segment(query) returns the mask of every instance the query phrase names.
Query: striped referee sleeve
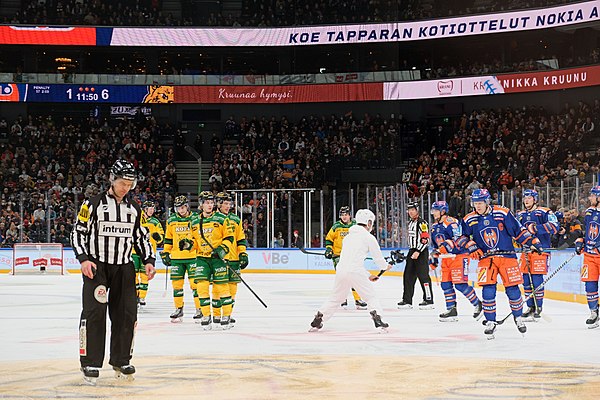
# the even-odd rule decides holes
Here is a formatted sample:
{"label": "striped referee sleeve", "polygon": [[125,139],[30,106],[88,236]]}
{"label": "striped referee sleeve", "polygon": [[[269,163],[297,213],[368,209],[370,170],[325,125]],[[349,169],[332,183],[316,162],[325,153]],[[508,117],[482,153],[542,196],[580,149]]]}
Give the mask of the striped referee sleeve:
{"label": "striped referee sleeve", "polygon": [[422,220],[417,223],[417,234],[418,232],[417,241],[417,251],[421,253],[428,248],[429,242],[429,228],[427,222]]}
{"label": "striped referee sleeve", "polygon": [[90,248],[89,249],[90,229],[90,217],[93,211],[93,208],[88,200],[85,200],[82,205],[77,216],[75,224],[71,234],[71,245],[77,259],[80,263],[89,260]]}
{"label": "striped referee sleeve", "polygon": [[133,232],[133,243],[136,253],[138,254],[145,264],[149,263],[153,265],[155,264],[155,255],[154,250],[151,244],[150,239],[149,229],[141,225],[141,210],[137,210],[139,211],[135,219],[134,227]]}

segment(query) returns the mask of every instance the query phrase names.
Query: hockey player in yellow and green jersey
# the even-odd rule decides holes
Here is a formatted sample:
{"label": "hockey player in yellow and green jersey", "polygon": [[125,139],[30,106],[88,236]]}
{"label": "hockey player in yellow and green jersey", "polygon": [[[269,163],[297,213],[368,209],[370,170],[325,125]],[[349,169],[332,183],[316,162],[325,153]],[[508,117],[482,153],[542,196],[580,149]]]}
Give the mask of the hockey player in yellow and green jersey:
{"label": "hockey player in yellow and green jersey", "polygon": [[215,295],[220,301],[222,309],[222,315],[219,326],[223,329],[228,329],[232,310],[232,300],[229,290],[228,268],[224,260],[229,251],[232,236],[229,231],[227,218],[219,212],[214,212],[214,196],[211,192],[205,191],[200,193],[198,201],[200,211],[199,218],[195,220],[199,227],[193,230],[193,242],[185,239],[179,243],[184,248],[195,248],[197,252],[197,265],[195,279],[202,314],[201,323],[202,327],[207,330],[212,328],[211,307],[209,288],[212,280]]}
{"label": "hockey player in yellow and green jersey", "polygon": [[185,239],[192,241],[194,236],[193,231],[194,222],[197,218],[197,214],[192,212],[186,196],[180,195],[175,198],[174,203],[174,213],[168,218],[166,226],[166,232],[164,242],[164,251],[160,254],[164,264],[170,267],[170,278],[172,282],[174,303],[176,309],[170,316],[172,322],[181,322],[183,317],[184,297],[184,279],[187,272],[190,287],[193,292],[193,296],[196,309],[196,313],[194,319],[199,321],[201,317],[200,312],[200,305],[194,279],[196,266],[196,250],[193,248],[186,248],[180,243]]}
{"label": "hockey player in yellow and green jersey", "polygon": [[[220,212],[227,217],[229,231],[232,236],[232,241],[228,253],[225,258],[228,265],[229,283],[229,288],[233,303],[232,308],[235,303],[235,299],[238,283],[241,282],[240,273],[241,275],[241,269],[245,269],[248,265],[248,255],[246,252],[246,239],[241,220],[235,213],[231,212],[233,206],[231,197],[225,192],[217,193],[217,206]],[[230,325],[236,323],[234,319],[230,317]],[[213,308],[213,322],[215,314]]]}
{"label": "hockey player in yellow and green jersey", "polygon": [[[328,232],[325,239],[325,247],[326,245],[325,258],[333,260],[334,268],[335,269],[339,260],[342,248],[342,242],[344,238],[348,233],[349,228],[355,224],[355,222],[351,217],[350,208],[347,206],[342,206],[339,211],[339,216],[340,220],[335,222]],[[357,309],[362,310],[367,309],[367,303],[362,300],[354,288],[352,288],[352,294],[355,301],[355,305]],[[340,305],[343,307],[347,307],[347,300]]]}
{"label": "hockey player in yellow and green jersey", "polygon": [[[155,253],[158,245],[162,243],[164,238],[164,231],[161,222],[154,215],[156,208],[154,201],[145,201],[142,205],[141,225],[149,230],[150,241]],[[132,258],[136,274],[136,286],[138,305],[140,308],[146,306],[146,301],[145,301],[148,288],[148,278],[146,274],[145,268],[139,256],[138,256],[133,249]]]}

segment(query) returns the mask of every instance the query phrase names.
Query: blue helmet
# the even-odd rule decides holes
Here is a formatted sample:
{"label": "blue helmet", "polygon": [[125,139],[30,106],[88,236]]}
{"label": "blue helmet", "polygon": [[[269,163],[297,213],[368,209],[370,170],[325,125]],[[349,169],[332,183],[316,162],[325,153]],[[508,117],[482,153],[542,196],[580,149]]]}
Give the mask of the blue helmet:
{"label": "blue helmet", "polygon": [[491,202],[491,196],[488,190],[486,189],[475,189],[472,194],[472,199],[470,200],[474,203],[475,202],[484,202],[489,205]]}
{"label": "blue helmet", "polygon": [[441,211],[448,213],[449,208],[447,202],[445,201],[437,201],[433,203],[431,207],[431,211],[436,210],[443,212]]}
{"label": "blue helmet", "polygon": [[525,189],[523,192],[523,198],[530,196],[533,197],[534,201],[535,202],[537,203],[539,199],[539,195],[537,191],[533,189]]}
{"label": "blue helmet", "polygon": [[554,213],[556,217],[559,221],[564,219],[564,213],[560,211],[557,211]]}
{"label": "blue helmet", "polygon": [[594,186],[593,188],[592,186],[590,193],[596,196],[600,197],[600,186]]}

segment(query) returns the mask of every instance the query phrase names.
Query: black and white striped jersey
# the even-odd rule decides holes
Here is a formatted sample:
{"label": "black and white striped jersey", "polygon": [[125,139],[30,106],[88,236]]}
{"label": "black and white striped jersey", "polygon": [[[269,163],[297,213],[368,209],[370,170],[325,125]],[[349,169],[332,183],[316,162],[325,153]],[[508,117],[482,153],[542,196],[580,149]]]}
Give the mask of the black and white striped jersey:
{"label": "black and white striped jersey", "polygon": [[148,229],[141,225],[142,212],[140,206],[126,196],[119,204],[109,192],[105,192],[84,201],[80,209],[71,236],[71,242],[76,258],[81,262],[92,259],[109,264],[123,265],[131,262],[131,256],[133,248],[144,262],[155,264],[155,254],[150,242]]}
{"label": "black and white striped jersey", "polygon": [[428,248],[429,240],[429,230],[428,223],[424,219],[420,218],[414,219],[410,219],[408,225],[408,243],[409,249],[415,249],[421,253]]}

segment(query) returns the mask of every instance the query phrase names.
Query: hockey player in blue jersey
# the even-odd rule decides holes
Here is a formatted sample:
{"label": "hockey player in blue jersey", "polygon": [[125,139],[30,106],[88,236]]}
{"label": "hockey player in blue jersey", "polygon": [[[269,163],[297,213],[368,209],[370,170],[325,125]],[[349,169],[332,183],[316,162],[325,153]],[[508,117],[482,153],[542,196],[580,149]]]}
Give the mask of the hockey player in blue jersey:
{"label": "hockey player in blue jersey", "polygon": [[517,328],[522,333],[526,333],[526,326],[521,316],[523,304],[521,293],[518,285],[523,283],[523,278],[518,263],[513,243],[513,239],[522,245],[527,245],[534,251],[541,253],[542,249],[539,240],[531,235],[517,220],[509,209],[501,206],[491,206],[491,196],[487,189],[475,189],[472,195],[472,204],[474,211],[466,215],[462,221],[462,236],[455,242],[458,246],[466,248],[472,257],[479,260],[477,271],[477,281],[482,286],[483,308],[486,319],[484,332],[489,339],[493,339],[497,324],[496,319],[496,303],[497,275],[501,276]]}
{"label": "hockey player in blue jersey", "polygon": [[590,311],[590,317],[586,320],[586,324],[589,329],[597,328],[599,325],[599,313],[598,292],[599,288],[598,281],[600,277],[600,186],[594,186],[591,190],[589,197],[590,207],[586,209],[584,220],[584,231],[583,238],[578,238],[575,242],[575,249],[577,254],[584,254],[583,259],[583,264],[581,268],[581,281],[585,283],[585,288],[587,296],[587,300]]}
{"label": "hockey player in blue jersey", "polygon": [[[548,272],[550,254],[546,252],[539,254],[524,246],[521,258],[521,266],[524,282],[523,284],[525,295],[530,296],[534,289],[538,289],[534,297],[527,300],[528,309],[524,311],[522,316],[525,321],[534,321],[540,319],[542,310],[544,295],[544,288],[539,288],[544,279],[544,275]],[[543,248],[550,248],[552,236],[558,232],[559,226],[557,218],[553,211],[548,208],[539,206],[538,204],[539,198],[538,191],[531,189],[526,189],[523,193],[523,203],[524,209],[517,213],[517,218],[522,225],[534,236],[539,239]]]}
{"label": "hockey player in blue jersey", "polygon": [[444,201],[435,201],[431,208],[431,213],[434,219],[431,229],[432,245],[434,249],[430,263],[431,268],[435,269],[438,263],[438,256],[443,253],[450,256],[441,258],[442,279],[441,286],[444,292],[447,311],[439,315],[440,322],[453,322],[458,320],[458,315],[455,288],[459,290],[471,303],[475,308],[473,316],[476,320],[482,317],[482,305],[473,288],[468,282],[468,272],[470,257],[466,249],[457,247],[454,242],[463,235],[459,220],[447,215],[449,205]]}

